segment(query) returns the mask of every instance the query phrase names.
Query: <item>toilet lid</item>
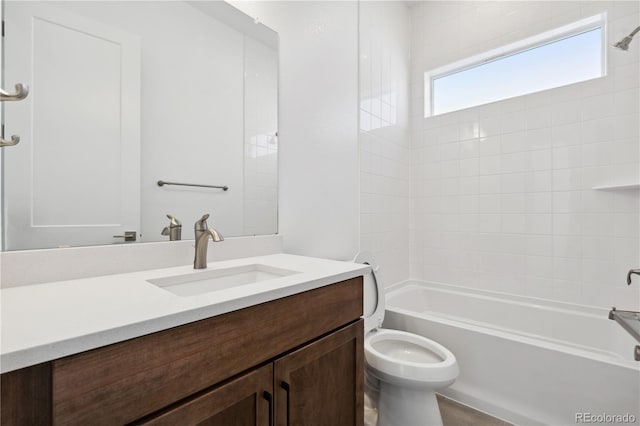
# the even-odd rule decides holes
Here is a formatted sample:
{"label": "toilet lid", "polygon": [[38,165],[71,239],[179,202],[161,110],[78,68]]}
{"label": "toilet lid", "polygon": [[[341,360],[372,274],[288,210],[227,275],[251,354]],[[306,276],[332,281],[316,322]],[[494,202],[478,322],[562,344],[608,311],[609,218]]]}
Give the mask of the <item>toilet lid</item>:
{"label": "toilet lid", "polygon": [[355,257],[354,262],[357,263],[366,264],[371,266],[371,271],[364,275],[364,322],[365,334],[374,329],[380,328],[384,319],[385,309],[385,297],[383,283],[378,279],[377,272],[379,268],[378,264],[372,253],[368,252],[361,252]]}

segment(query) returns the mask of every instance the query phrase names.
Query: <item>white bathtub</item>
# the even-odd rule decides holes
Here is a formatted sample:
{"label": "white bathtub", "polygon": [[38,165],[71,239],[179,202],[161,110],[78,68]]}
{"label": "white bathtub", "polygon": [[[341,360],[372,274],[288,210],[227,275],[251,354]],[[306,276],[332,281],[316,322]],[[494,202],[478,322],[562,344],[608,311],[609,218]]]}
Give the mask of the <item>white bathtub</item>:
{"label": "white bathtub", "polygon": [[[414,281],[408,281],[389,289],[386,300],[387,306],[384,327],[409,331],[428,337],[442,344],[453,352],[460,366],[460,375],[455,384],[442,393],[446,396],[519,425],[547,424],[552,425],[576,425],[576,415],[609,416],[626,415],[640,425],[640,362],[633,361],[633,350],[637,342],[616,323],[608,319],[608,309],[583,306],[508,295],[454,286]],[[637,308],[638,301],[630,301],[631,306],[617,308]]]}

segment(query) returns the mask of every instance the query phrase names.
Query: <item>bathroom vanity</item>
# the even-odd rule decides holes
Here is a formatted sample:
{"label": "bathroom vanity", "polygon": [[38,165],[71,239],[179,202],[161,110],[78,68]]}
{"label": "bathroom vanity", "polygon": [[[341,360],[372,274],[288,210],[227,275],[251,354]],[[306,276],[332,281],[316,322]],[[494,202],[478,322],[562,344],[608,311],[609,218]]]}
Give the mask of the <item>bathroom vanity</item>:
{"label": "bathroom vanity", "polygon": [[[29,344],[12,342],[2,353],[10,368],[20,365],[11,353],[35,360],[44,356],[52,359],[2,373],[2,425],[76,424],[109,425],[118,424],[297,425],[306,424],[363,425],[363,376],[362,271],[365,266],[285,255],[273,255],[255,259],[265,265],[289,264],[300,273],[207,293],[197,297],[180,297],[147,282],[139,285],[161,297],[163,310],[170,299],[181,305],[180,312],[150,320],[119,326],[120,339],[107,331],[96,330],[93,336],[79,336],[47,345],[33,345],[39,334]],[[71,291],[75,286],[92,286],[108,277],[22,287],[16,291],[46,291],[51,284]],[[183,322],[195,315],[203,318],[146,334],[144,328]],[[160,274],[148,271],[121,275],[132,281]],[[128,333],[132,337],[88,350],[79,349],[94,342],[123,339]],[[218,263],[226,267],[243,262],[231,261],[209,264],[214,272]],[[4,289],[3,295],[15,300],[19,296]],[[72,351],[71,355],[56,357],[58,351]],[[12,328],[5,314],[3,328]],[[171,268],[171,274],[182,272],[182,268]],[[140,296],[133,285],[133,297]],[[89,298],[87,306],[98,301]],[[24,320],[30,315],[27,305]],[[51,317],[51,323],[61,322]]]}

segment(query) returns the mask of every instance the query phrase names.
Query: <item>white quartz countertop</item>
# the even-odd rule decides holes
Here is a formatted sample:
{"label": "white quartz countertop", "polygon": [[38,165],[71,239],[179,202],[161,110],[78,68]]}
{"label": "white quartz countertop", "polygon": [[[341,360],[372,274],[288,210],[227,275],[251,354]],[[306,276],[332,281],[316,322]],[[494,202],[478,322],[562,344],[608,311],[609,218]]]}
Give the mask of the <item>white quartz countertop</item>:
{"label": "white quartz countertop", "polygon": [[184,266],[8,288],[0,290],[1,320],[0,372],[6,372],[122,341],[284,297],[362,275],[370,268],[366,265],[284,254],[263,256],[208,263],[208,270],[222,269],[251,264],[257,264],[298,272],[290,275],[188,297],[179,296],[148,282],[148,280],[202,272],[190,266]]}

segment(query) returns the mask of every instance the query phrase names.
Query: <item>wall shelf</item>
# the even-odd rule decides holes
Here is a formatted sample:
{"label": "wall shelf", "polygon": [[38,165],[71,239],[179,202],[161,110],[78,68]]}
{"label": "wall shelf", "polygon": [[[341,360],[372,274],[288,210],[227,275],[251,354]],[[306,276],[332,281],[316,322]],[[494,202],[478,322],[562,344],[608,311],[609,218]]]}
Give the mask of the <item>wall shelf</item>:
{"label": "wall shelf", "polygon": [[626,184],[605,185],[592,187],[593,190],[623,190],[640,189],[640,183],[624,183]]}

